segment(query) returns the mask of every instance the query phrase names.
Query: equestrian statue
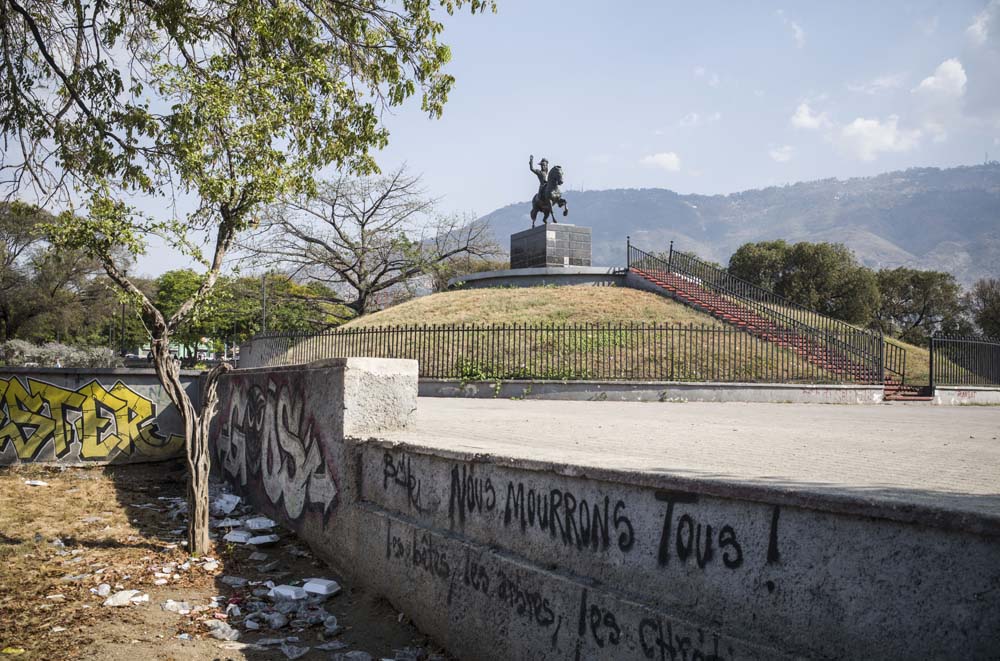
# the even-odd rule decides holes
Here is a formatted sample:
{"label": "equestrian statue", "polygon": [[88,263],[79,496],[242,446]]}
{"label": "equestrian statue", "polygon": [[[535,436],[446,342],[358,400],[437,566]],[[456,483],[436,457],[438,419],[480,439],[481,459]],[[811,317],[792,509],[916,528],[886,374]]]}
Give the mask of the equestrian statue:
{"label": "equestrian statue", "polygon": [[557,222],[555,216],[555,207],[562,207],[564,216],[568,215],[567,201],[562,197],[559,187],[563,182],[562,166],[554,166],[550,172],[548,168],[548,161],[544,158],[540,161],[537,170],[534,166],[533,154],[529,158],[529,169],[537,176],[539,183],[539,188],[532,200],[532,208],[530,215],[534,228],[538,213],[543,212],[542,221],[547,224],[550,217],[553,223]]}

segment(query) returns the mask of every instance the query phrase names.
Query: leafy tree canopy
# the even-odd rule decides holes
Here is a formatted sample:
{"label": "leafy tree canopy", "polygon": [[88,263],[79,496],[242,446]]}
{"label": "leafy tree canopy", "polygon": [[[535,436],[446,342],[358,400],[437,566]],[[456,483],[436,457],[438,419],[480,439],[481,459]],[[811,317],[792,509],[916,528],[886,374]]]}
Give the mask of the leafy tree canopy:
{"label": "leafy tree canopy", "polygon": [[805,307],[851,323],[866,325],[870,322],[878,306],[879,294],[875,274],[869,269],[860,265],[851,251],[842,244],[801,242],[791,245],[781,240],[743,244],[731,258],[729,270],[735,275],[752,283],[772,290],[779,295]]}
{"label": "leafy tree canopy", "polygon": [[995,338],[1000,338],[1000,278],[985,278],[976,282],[966,299],[973,317],[982,334]]}
{"label": "leafy tree canopy", "polygon": [[968,332],[969,324],[965,319],[960,287],[953,276],[947,273],[901,267],[895,269],[879,271],[877,275],[881,301],[876,317],[876,326],[885,333],[914,344],[926,344],[928,337],[936,332],[941,332],[954,334]]}

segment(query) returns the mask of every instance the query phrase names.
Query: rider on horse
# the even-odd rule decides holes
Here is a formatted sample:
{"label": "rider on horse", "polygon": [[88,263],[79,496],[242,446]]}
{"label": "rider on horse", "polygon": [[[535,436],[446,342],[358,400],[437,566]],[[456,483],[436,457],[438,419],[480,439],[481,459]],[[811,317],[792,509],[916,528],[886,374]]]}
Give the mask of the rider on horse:
{"label": "rider on horse", "polygon": [[529,155],[529,169],[538,177],[539,183],[539,188],[538,192],[540,196],[544,197],[545,186],[546,186],[548,179],[548,161],[543,157],[539,163],[539,168],[535,169],[533,162],[533,155]]}

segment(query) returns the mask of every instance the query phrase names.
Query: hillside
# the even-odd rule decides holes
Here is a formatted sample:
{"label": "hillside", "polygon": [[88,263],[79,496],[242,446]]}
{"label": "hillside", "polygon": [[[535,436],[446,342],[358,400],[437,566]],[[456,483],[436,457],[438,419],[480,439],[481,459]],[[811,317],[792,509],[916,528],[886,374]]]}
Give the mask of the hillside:
{"label": "hillside", "polygon": [[[875,268],[890,268],[903,265],[952,272],[965,286],[981,277],[1000,277],[1000,163],[946,169],[922,168],[846,180],[828,179],[724,195],[681,195],[667,189],[624,189],[566,192],[571,212],[566,222],[592,227],[594,265],[621,265],[625,259],[625,236],[631,234],[634,244],[652,250],[664,250],[673,238],[677,247],[725,264],[736,247],[746,242],[783,238],[790,241],[826,241],[846,243],[864,263]],[[529,201],[506,206],[485,216],[501,246],[508,247],[510,233],[530,227]]]}
{"label": "hillside", "polygon": [[571,287],[496,288],[450,291],[417,298],[393,307],[355,319],[341,328],[353,328],[421,324],[490,324],[513,323],[523,324],[560,323],[623,323],[638,322],[672,324],[702,324],[715,327],[722,325],[710,316],[658,295],[629,288],[575,286]]}

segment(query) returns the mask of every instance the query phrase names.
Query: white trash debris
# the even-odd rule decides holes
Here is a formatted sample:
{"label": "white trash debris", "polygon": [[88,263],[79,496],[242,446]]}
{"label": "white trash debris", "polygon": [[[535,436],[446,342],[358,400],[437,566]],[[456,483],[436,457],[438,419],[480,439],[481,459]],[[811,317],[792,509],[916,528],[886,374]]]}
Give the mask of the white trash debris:
{"label": "white trash debris", "polygon": [[160,606],[162,610],[175,613],[182,615],[186,615],[190,613],[192,609],[190,604],[185,601],[176,601],[169,599]]}
{"label": "white trash debris", "polygon": [[48,483],[41,480],[25,480],[24,483],[29,486],[49,486]]}
{"label": "white trash debris", "polygon": [[260,551],[252,553],[249,557],[248,560],[252,562],[260,562],[268,559],[269,555],[267,553],[259,552]]}
{"label": "white trash debris", "polygon": [[292,660],[300,658],[309,652],[309,647],[299,647],[286,643],[282,643],[279,648],[287,658]]}
{"label": "white trash debris", "polygon": [[264,613],[262,617],[270,629],[276,630],[284,627],[288,624],[288,620],[287,616],[279,612],[272,612],[268,613]]}
{"label": "white trash debris", "polygon": [[264,648],[259,645],[251,643],[245,643],[233,641],[219,643],[217,646],[221,649],[236,651],[244,651],[249,650],[260,651],[264,651]]}
{"label": "white trash debris", "polygon": [[244,520],[243,525],[250,530],[268,530],[274,528],[277,524],[276,522],[266,517],[260,516]]}
{"label": "white trash debris", "polygon": [[322,578],[311,578],[306,580],[306,583],[302,586],[305,591],[312,594],[326,596],[332,596],[338,594],[342,588],[336,581]]}
{"label": "white trash debris", "polygon": [[269,596],[277,599],[300,600],[308,598],[308,594],[303,588],[286,584],[275,586],[270,592]]}
{"label": "white trash debris", "polygon": [[333,640],[320,645],[317,645],[315,649],[323,651],[334,651],[343,649],[349,646],[341,641]]}
{"label": "white trash debris", "polygon": [[148,601],[148,595],[141,595],[140,590],[124,590],[117,592],[109,597],[103,602],[103,606],[108,607],[121,607],[129,605],[130,603],[142,601],[144,596],[146,601]]}
{"label": "white trash debris", "polygon": [[168,581],[167,579],[161,578],[162,579],[158,579],[154,580],[154,585],[159,586],[165,585],[169,582]]}
{"label": "white trash debris", "polygon": [[240,632],[221,620],[209,620],[204,625],[210,629],[210,635],[216,639],[232,641],[238,640],[240,636]]}
{"label": "white trash debris", "polygon": [[229,532],[222,538],[226,541],[242,544],[248,543],[255,536],[250,532],[245,530],[237,529]]}
{"label": "white trash debris", "polygon": [[101,597],[106,597],[110,594],[111,590],[111,586],[106,583],[101,583],[93,592]]}
{"label": "white trash debris", "polygon": [[234,576],[225,575],[220,578],[221,582],[231,587],[236,588],[240,588],[244,587],[249,583],[248,579],[240,577]]}
{"label": "white trash debris", "polygon": [[231,514],[241,501],[241,497],[231,494],[221,494],[211,503],[211,509],[221,515],[227,515]]}
{"label": "white trash debris", "polygon": [[260,535],[249,538],[246,543],[252,545],[267,545],[276,543],[280,541],[280,537],[274,534],[270,534],[266,535]]}
{"label": "white trash debris", "polygon": [[232,518],[226,518],[219,521],[212,522],[212,527],[221,528],[233,528],[241,526],[243,522],[241,520]]}
{"label": "white trash debris", "polygon": [[334,661],[372,661],[371,655],[366,652],[358,650],[337,654],[333,656]]}

